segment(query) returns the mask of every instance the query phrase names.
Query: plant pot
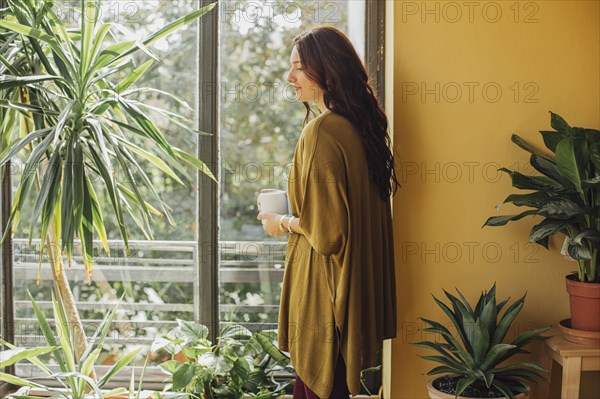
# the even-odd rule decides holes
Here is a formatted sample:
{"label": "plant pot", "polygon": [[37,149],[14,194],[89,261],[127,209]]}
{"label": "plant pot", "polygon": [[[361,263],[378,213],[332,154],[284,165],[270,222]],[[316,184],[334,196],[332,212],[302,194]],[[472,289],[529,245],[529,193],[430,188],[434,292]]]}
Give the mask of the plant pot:
{"label": "plant pot", "polygon": [[[448,375],[444,375],[432,379],[428,381],[427,386],[428,393],[430,399],[482,399],[480,398],[467,397],[459,396],[457,397],[453,394],[448,394],[440,391],[433,387],[433,383],[436,379],[445,377]],[[526,394],[520,394],[515,396],[515,399],[528,399],[530,395]],[[496,399],[508,399],[503,397],[501,398],[493,398]],[[528,389],[529,392],[529,386]]]}
{"label": "plant pot", "polygon": [[566,276],[566,287],[570,297],[571,324],[572,328],[576,330],[600,332],[600,283],[594,283],[576,281],[578,277],[574,274]]}

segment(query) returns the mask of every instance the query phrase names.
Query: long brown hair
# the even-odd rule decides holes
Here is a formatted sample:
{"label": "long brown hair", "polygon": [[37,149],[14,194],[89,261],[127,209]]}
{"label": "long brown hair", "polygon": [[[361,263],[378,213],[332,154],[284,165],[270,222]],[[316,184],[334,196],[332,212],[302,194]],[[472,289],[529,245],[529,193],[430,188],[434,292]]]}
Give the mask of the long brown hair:
{"label": "long brown hair", "polygon": [[[323,90],[325,104],[328,109],[347,118],[360,134],[365,150],[370,174],[379,188],[380,194],[384,200],[395,193],[400,185],[395,174],[393,153],[390,148],[391,142],[388,132],[388,122],[372,87],[372,78],[369,77],[366,69],[349,39],[339,30],[330,26],[319,26],[294,38],[304,73]],[[304,122],[307,122],[312,111],[309,104],[304,102],[307,112]]]}

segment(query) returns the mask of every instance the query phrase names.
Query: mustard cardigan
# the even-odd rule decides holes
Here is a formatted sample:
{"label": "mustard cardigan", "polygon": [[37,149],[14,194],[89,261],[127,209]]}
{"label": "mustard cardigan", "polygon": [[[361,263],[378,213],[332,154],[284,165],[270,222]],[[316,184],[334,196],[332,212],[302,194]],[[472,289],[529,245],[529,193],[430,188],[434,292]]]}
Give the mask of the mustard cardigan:
{"label": "mustard cardigan", "polygon": [[327,110],[305,126],[295,149],[293,165],[289,175],[288,190],[292,214],[297,217],[304,234],[293,234],[289,236],[279,314],[278,345],[280,349],[290,353],[291,361],[298,375],[307,386],[321,398],[328,398],[332,388],[338,351],[341,351],[347,370],[347,385],[352,396],[360,392],[360,370],[377,365],[381,358],[383,340],[395,337],[397,325],[394,253],[390,201],[381,199],[378,189],[370,176],[361,139],[354,127],[345,117]]}

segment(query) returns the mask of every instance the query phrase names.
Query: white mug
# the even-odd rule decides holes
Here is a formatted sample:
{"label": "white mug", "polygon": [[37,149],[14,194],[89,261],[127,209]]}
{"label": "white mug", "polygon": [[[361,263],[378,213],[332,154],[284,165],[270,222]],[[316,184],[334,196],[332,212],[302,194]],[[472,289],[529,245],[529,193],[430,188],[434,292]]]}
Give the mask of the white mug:
{"label": "white mug", "polygon": [[[270,192],[266,192],[258,194],[257,202],[258,208],[260,212],[271,212],[284,215],[285,214],[289,214],[289,205],[287,196],[285,191],[272,191]],[[265,225],[267,221],[263,219],[261,224]]]}

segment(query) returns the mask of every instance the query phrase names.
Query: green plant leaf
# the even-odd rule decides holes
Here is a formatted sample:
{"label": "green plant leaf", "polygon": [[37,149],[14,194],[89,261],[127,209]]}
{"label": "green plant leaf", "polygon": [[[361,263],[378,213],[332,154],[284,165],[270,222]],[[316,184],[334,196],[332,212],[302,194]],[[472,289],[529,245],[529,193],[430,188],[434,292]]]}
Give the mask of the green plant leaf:
{"label": "green plant leaf", "polygon": [[570,256],[574,259],[579,260],[591,260],[592,258],[590,250],[585,246],[584,245],[574,244],[570,243],[567,248],[569,255]]}
{"label": "green plant leaf", "polygon": [[147,46],[164,37],[174,32],[180,28],[197,19],[209,12],[217,5],[217,1],[212,3],[186,15],[163,27],[159,30],[151,34],[145,39],[143,40],[143,44]]}
{"label": "green plant leaf", "polygon": [[591,241],[596,242],[600,241],[600,232],[597,230],[589,228],[590,229],[585,229],[575,236],[571,241],[576,244],[582,244],[583,240],[587,240]]}
{"label": "green plant leaf", "polygon": [[533,154],[545,159],[552,160],[552,157],[542,152],[531,145],[516,134],[512,134],[514,135],[511,135],[511,141],[523,149]]}
{"label": "green plant leaf", "polygon": [[561,185],[565,183],[565,180],[560,173],[554,161],[532,154],[530,158],[530,164],[539,172],[543,174],[549,178],[561,184]]}
{"label": "green plant leaf", "polygon": [[489,347],[490,338],[489,333],[487,329],[483,324],[481,319],[477,319],[475,323],[471,324],[469,323],[465,323],[465,328],[467,336],[471,345],[473,349],[473,358],[476,364],[478,365],[482,362],[486,355],[487,351]]}
{"label": "green plant leaf", "polygon": [[588,148],[589,156],[596,170],[596,174],[600,176],[600,142],[595,142],[597,143],[591,143]]}
{"label": "green plant leaf", "polygon": [[[3,20],[2,24],[3,28],[40,40],[48,44],[57,56],[67,65],[72,65],[73,61],[68,58],[66,54],[61,47],[54,37],[37,29],[6,20]],[[70,72],[74,72],[72,69]]]}
{"label": "green plant leaf", "polygon": [[568,219],[586,212],[588,210],[579,204],[566,197],[554,197],[550,199],[538,210],[537,214],[546,217],[556,219]]}
{"label": "green plant leaf", "polygon": [[161,363],[159,366],[161,369],[170,374],[173,374],[178,366],[182,363],[181,362],[174,360],[168,360],[168,361]]}
{"label": "green plant leaf", "polygon": [[229,338],[237,340],[244,340],[249,339],[253,336],[250,330],[244,326],[235,324],[236,325],[227,325],[220,333],[221,338]]}
{"label": "green plant leaf", "polygon": [[575,137],[567,137],[558,143],[556,151],[556,164],[562,176],[571,182],[575,188],[582,196],[584,195],[582,181],[588,178],[586,167],[586,159],[588,159],[587,143],[584,139]]}
{"label": "green plant leaf", "polygon": [[6,90],[11,88],[25,86],[30,84],[39,83],[44,81],[53,80],[58,80],[62,78],[58,76],[48,75],[42,75],[20,76],[4,75],[0,75],[0,83],[2,90]]}
{"label": "green plant leaf", "polygon": [[177,368],[173,374],[173,389],[176,391],[180,391],[184,389],[191,381],[195,374],[195,365],[190,363],[181,363]]}
{"label": "green plant leaf", "polygon": [[[493,336],[496,327],[497,315],[497,309],[496,305],[495,300],[489,300],[483,307],[480,318],[481,327],[485,328],[488,333],[488,339]],[[492,298],[496,298],[493,295]]]}
{"label": "green plant leaf", "polygon": [[42,388],[46,388],[45,386],[25,379],[1,372],[0,373],[0,380],[14,385],[20,386],[24,386]]}
{"label": "green plant leaf", "polygon": [[217,180],[205,163],[198,159],[194,157],[175,147],[174,146],[173,150],[177,155],[181,159],[193,166],[197,168],[203,173],[213,180],[213,181],[217,182]]}
{"label": "green plant leaf", "polygon": [[279,364],[283,365],[287,365],[289,362],[289,358],[282,353],[272,342],[272,337],[265,331],[260,331],[254,334],[254,335],[263,348],[265,352]]}
{"label": "green plant leaf", "polygon": [[[459,319],[458,315],[451,310],[448,306],[433,296],[433,299],[444,312],[456,328],[457,332],[467,351],[471,352],[472,348],[463,326],[462,325],[462,319]],[[454,346],[456,350],[460,350],[460,346],[457,342]],[[474,360],[469,356],[469,360],[474,364]],[[447,334],[451,336],[448,330]],[[435,327],[440,327],[439,325]],[[459,293],[461,296],[463,295]]]}
{"label": "green plant leaf", "polygon": [[46,354],[52,352],[58,348],[55,346],[44,346],[46,347],[30,348],[19,348],[0,351],[0,368],[2,368],[10,366],[21,360],[28,360],[29,358],[38,356]]}
{"label": "green plant leaf", "polygon": [[178,324],[182,335],[188,339],[188,342],[194,342],[206,339],[209,332],[207,327],[201,324],[188,321],[180,319],[176,319]]}
{"label": "green plant leaf", "polygon": [[501,381],[499,379],[495,379],[495,380],[492,384],[500,393],[504,395],[504,397],[511,399],[515,399],[514,398],[513,390],[511,385]]}
{"label": "green plant leaf", "polygon": [[120,82],[115,86],[114,90],[118,93],[122,93],[126,90],[142,76],[150,67],[154,62],[154,60],[149,60],[144,63],[138,67]]}
{"label": "green plant leaf", "polygon": [[528,190],[539,190],[548,191],[561,190],[563,189],[562,185],[554,180],[549,178],[545,176],[528,176],[516,171],[512,171],[506,168],[499,168],[498,170],[509,174],[511,179],[512,185],[516,188]]}
{"label": "green plant leaf", "polygon": [[[40,107],[35,105],[27,104],[16,101],[8,100],[4,99],[0,99],[0,108],[11,109],[17,111],[25,116],[27,116],[28,113],[43,114],[50,116],[60,115],[60,113],[56,111]],[[46,129],[51,129],[50,127]],[[44,130],[43,128],[39,130]],[[28,134],[35,133],[33,132]]]}
{"label": "green plant leaf", "polygon": [[102,378],[98,382],[98,387],[102,388],[109,383],[111,379],[132,362],[141,350],[143,348],[138,348],[128,353],[120,358]]}
{"label": "green plant leaf", "polygon": [[538,212],[535,210],[528,210],[516,215],[512,215],[496,216],[488,218],[482,227],[489,226],[501,226],[505,225],[510,221],[516,221],[530,215],[534,215]]}
{"label": "green plant leaf", "polygon": [[519,299],[509,306],[503,315],[495,330],[495,332],[492,338],[491,345],[494,346],[500,344],[504,339],[512,323],[520,312],[524,304],[525,295]]}
{"label": "green plant leaf", "polygon": [[28,134],[16,143],[10,144],[0,156],[0,166],[3,166],[6,162],[10,160],[15,156],[26,146],[33,141],[42,138],[46,137],[50,132],[53,128],[45,128],[38,130],[34,131]]}
{"label": "green plant leaf", "polygon": [[566,135],[555,131],[540,131],[541,136],[542,135],[544,143],[545,143],[546,147],[554,153],[556,151],[556,147],[558,143],[559,142],[566,137],[568,137]]}
{"label": "green plant leaf", "polygon": [[456,388],[456,389],[455,393],[456,397],[460,396],[462,392],[477,380],[478,378],[474,376],[467,376],[457,381]]}
{"label": "green plant leaf", "polygon": [[530,234],[529,242],[537,242],[556,233],[561,231],[566,225],[566,222],[562,220],[554,220],[550,218],[547,218],[532,228]]}
{"label": "green plant leaf", "polygon": [[480,370],[486,370],[493,367],[497,364],[499,359],[500,359],[510,351],[516,348],[514,345],[506,344],[496,344],[490,348],[489,352],[480,366]]}
{"label": "green plant leaf", "polygon": [[559,115],[552,112],[550,112],[551,116],[551,127],[557,131],[558,132],[563,134],[564,135],[570,135],[572,134],[571,130],[571,126]]}
{"label": "green plant leaf", "polygon": [[434,368],[427,372],[427,375],[434,375],[446,373],[455,373],[458,371],[453,368],[446,366],[438,366]]}
{"label": "green plant leaf", "polygon": [[524,194],[511,194],[501,203],[496,206],[496,209],[499,209],[502,204],[506,203],[512,203],[516,206],[526,206],[540,209],[539,208],[550,198],[546,192],[542,191],[537,191],[532,193]]}
{"label": "green plant leaf", "polygon": [[522,333],[511,342],[511,344],[516,346],[520,348],[524,345],[530,342],[540,340],[544,340],[551,337],[549,336],[542,336],[540,335],[550,329],[548,327],[543,328],[526,331]]}
{"label": "green plant leaf", "polygon": [[467,367],[463,364],[456,361],[452,361],[449,359],[445,357],[441,356],[419,356],[423,359],[432,361],[443,364],[444,365],[453,369],[460,373],[465,373],[469,371],[469,368]]}

